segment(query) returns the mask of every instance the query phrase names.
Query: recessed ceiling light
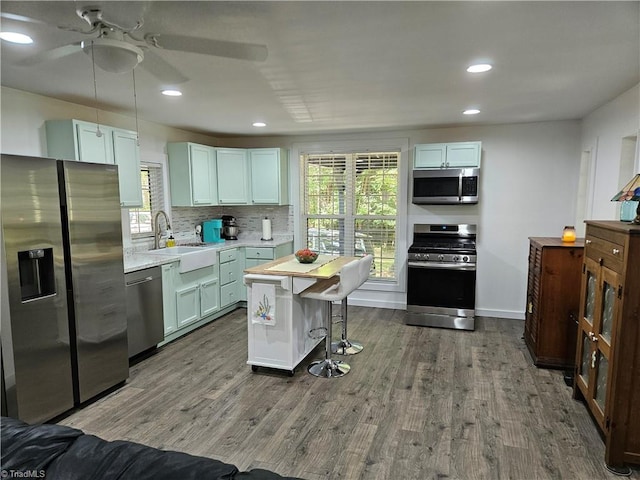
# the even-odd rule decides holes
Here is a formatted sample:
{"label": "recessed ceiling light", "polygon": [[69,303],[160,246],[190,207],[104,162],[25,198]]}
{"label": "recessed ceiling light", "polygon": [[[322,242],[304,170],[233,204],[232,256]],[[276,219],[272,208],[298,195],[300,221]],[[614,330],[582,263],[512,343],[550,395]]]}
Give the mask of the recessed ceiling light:
{"label": "recessed ceiling light", "polygon": [[266,127],[266,123],[262,122],[254,122],[252,125],[255,127]]}
{"label": "recessed ceiling light", "polygon": [[467,68],[467,72],[472,73],[479,73],[486,72],[492,69],[492,65],[488,64],[476,64],[472,65]]}
{"label": "recessed ceiling light", "polygon": [[468,110],[464,110],[463,113],[465,115],[472,115],[479,114],[480,112],[480,110],[476,109],[466,109]]}
{"label": "recessed ceiling light", "polygon": [[15,32],[0,32],[0,39],[4,40],[11,43],[22,44],[33,44],[33,39],[27,35]]}
{"label": "recessed ceiling light", "polygon": [[162,94],[168,96],[182,96],[182,92],[178,90],[166,89],[161,91]]}

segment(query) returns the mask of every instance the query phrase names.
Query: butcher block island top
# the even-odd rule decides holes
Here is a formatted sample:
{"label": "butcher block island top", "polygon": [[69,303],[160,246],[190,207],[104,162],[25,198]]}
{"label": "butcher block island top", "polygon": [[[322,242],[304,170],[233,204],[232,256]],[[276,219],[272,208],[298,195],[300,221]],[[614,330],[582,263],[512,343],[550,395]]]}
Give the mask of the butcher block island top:
{"label": "butcher block island top", "polygon": [[269,275],[285,275],[295,277],[300,277],[320,279],[327,279],[338,275],[342,267],[352,261],[361,259],[360,257],[319,255],[317,261],[311,264],[304,264],[299,262],[293,254],[263,264],[245,269],[244,272],[248,274]]}

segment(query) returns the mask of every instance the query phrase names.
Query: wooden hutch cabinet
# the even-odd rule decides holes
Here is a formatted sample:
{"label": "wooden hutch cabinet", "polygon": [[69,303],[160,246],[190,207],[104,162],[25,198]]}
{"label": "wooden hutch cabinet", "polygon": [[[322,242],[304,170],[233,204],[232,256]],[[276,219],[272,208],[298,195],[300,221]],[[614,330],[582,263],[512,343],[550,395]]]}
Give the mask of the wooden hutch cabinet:
{"label": "wooden hutch cabinet", "polygon": [[603,434],[605,443],[605,463],[613,471],[620,473],[628,470],[624,463],[640,464],[640,226],[616,221],[586,221],[585,256],[582,270],[581,297],[576,353],[574,397],[584,399],[585,403]]}
{"label": "wooden hutch cabinet", "polygon": [[560,238],[540,237],[530,237],[528,281],[524,338],[535,365],[541,367],[566,368],[572,370],[575,364],[576,325],[580,303],[580,280],[584,246],[583,239],[578,239],[574,242],[562,242]]}

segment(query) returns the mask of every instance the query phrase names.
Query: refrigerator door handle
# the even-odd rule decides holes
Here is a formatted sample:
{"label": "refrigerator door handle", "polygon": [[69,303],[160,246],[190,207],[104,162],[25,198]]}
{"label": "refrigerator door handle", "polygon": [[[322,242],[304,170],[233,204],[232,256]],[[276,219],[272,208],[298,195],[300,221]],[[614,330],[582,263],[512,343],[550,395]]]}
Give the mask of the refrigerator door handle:
{"label": "refrigerator door handle", "polygon": [[23,299],[21,303],[24,304],[30,303],[42,300],[51,298],[56,296],[57,294],[58,293],[54,293],[52,294],[46,295],[33,298],[24,300]]}

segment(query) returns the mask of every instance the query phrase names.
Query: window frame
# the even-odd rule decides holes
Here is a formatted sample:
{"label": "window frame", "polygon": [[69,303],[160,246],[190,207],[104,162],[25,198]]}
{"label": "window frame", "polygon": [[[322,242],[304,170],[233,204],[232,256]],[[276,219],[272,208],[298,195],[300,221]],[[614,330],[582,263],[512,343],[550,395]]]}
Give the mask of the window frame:
{"label": "window frame", "polygon": [[304,171],[301,167],[300,156],[305,154],[348,153],[360,153],[390,151],[399,151],[398,172],[398,187],[396,227],[396,239],[395,264],[397,272],[395,281],[379,279],[365,283],[362,289],[395,292],[404,292],[406,288],[406,266],[408,243],[408,221],[407,217],[408,207],[409,150],[409,138],[366,138],[358,140],[346,140],[324,141],[292,144],[291,158],[296,160],[291,162],[291,178],[299,180],[291,183],[291,197],[299,200],[293,203],[294,235],[294,249],[304,248],[302,241],[306,236],[305,232],[306,224],[303,219],[304,199]]}
{"label": "window frame", "polygon": [[[319,248],[321,253],[341,251],[343,255],[357,256],[366,253],[374,254],[373,272],[368,281],[395,282],[398,274],[396,264],[396,249],[391,256],[385,255],[388,251],[379,250],[382,244],[376,244],[374,237],[381,239],[390,234],[393,238],[393,246],[398,235],[398,189],[401,152],[395,150],[383,152],[373,151],[344,153],[304,154],[300,156],[300,167],[303,171],[303,183],[308,189],[311,184],[333,186],[336,196],[326,205],[327,196],[318,190],[301,192],[302,204],[301,221],[307,223],[308,229],[302,232],[309,248]],[[389,193],[393,196],[394,206],[392,211],[372,213],[368,195],[373,192],[361,190],[372,176],[380,181],[385,177],[387,170],[392,170],[393,189]],[[390,259],[394,264],[390,277],[379,277]],[[321,197],[325,203],[325,212],[318,212]],[[389,165],[389,168],[375,168],[375,164]],[[379,229],[380,225],[387,224],[390,228]],[[368,237],[369,248],[368,253],[365,244]],[[382,206],[385,204],[373,202],[374,205]],[[378,222],[378,228],[370,228]],[[358,254],[359,243],[362,247]],[[312,229],[314,233],[309,237]]]}
{"label": "window frame", "polygon": [[[153,173],[149,171],[149,179],[150,183],[149,190],[150,199],[151,231],[147,232],[134,233],[131,229],[131,223],[129,219],[129,230],[132,241],[142,241],[152,239],[155,237],[155,226],[153,221],[155,213],[159,210],[165,210],[165,193],[165,168],[163,164],[152,162],[141,162],[140,169],[141,171],[145,169],[150,170],[157,169],[160,177],[158,180],[158,185],[152,186],[151,184]],[[139,210],[139,208],[130,208],[128,217],[130,220],[130,212],[133,210]],[[153,193],[154,188],[160,192],[159,195],[154,195]],[[159,198],[155,198],[156,202],[153,202],[155,196]],[[139,186],[142,190],[142,185]],[[155,205],[157,203],[160,205]]]}

